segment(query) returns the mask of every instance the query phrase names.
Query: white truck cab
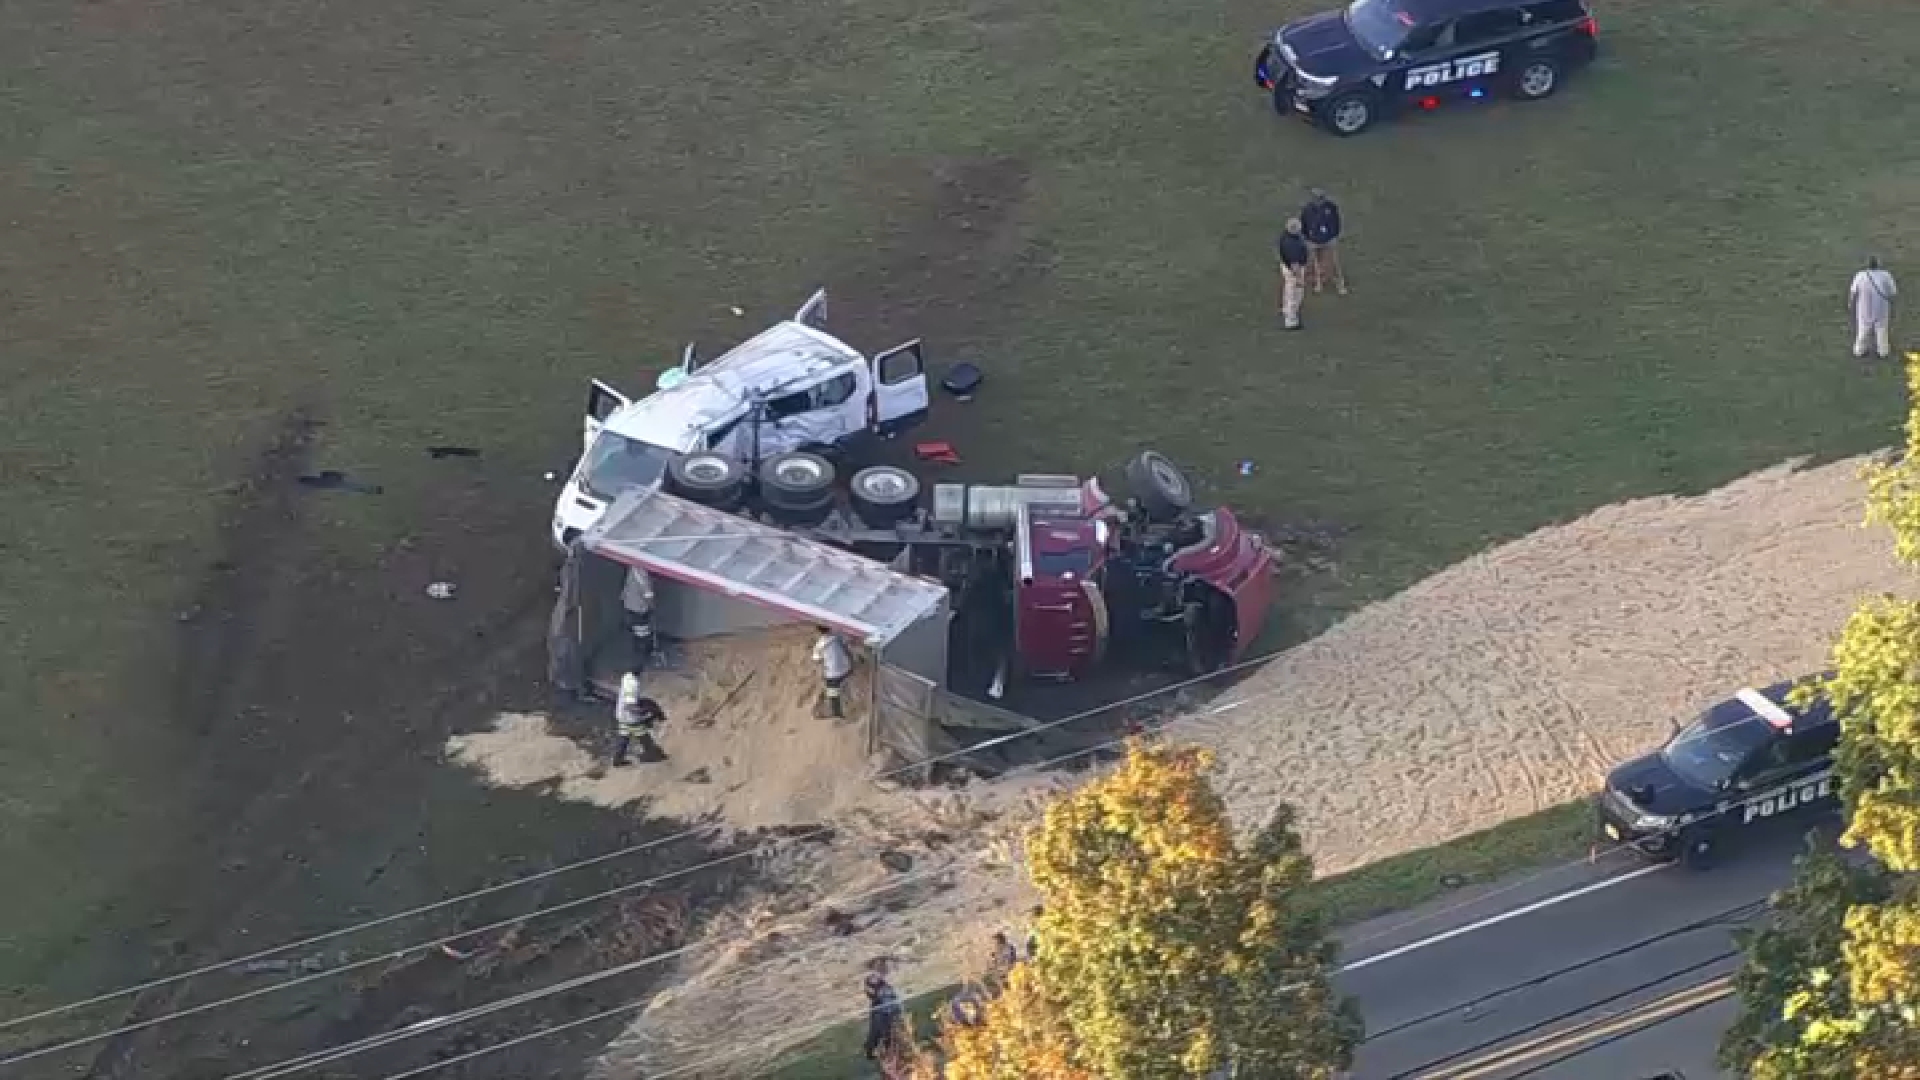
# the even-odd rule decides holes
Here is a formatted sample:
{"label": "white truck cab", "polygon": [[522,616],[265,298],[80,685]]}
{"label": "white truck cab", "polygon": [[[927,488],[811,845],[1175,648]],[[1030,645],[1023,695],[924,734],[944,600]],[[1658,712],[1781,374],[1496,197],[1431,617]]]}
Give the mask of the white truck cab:
{"label": "white truck cab", "polygon": [[690,345],[680,365],[664,374],[653,394],[633,401],[602,381],[591,383],[583,425],[583,452],[557,501],[551,528],[555,542],[564,548],[575,536],[593,526],[615,498],[634,488],[659,486],[674,455],[704,450],[723,453],[752,467],[775,454],[802,449],[832,449],[869,432],[891,434],[925,418],[931,401],[921,342],[916,339],[868,358],[824,330],[828,296],[820,289],[791,319],[778,323],[705,365],[697,364]]}

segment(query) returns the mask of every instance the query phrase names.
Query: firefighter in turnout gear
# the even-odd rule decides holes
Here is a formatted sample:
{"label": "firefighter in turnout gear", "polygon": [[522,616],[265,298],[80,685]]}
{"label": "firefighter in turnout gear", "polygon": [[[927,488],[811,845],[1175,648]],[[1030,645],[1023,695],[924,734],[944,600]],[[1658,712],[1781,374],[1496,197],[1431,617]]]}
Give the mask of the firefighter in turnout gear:
{"label": "firefighter in turnout gear", "polygon": [[845,712],[843,696],[844,684],[852,669],[852,657],[848,645],[837,633],[824,626],[819,628],[819,636],[812,650],[813,660],[819,665],[823,681],[823,693],[815,713],[838,719],[844,718]]}
{"label": "firefighter in turnout gear", "polygon": [[622,676],[616,706],[616,739],[612,765],[624,766],[630,763],[629,751],[637,742],[641,752],[641,760],[647,762],[664,761],[667,756],[654,737],[654,730],[665,721],[664,711],[655,701],[642,695],[638,672],[630,672]]}
{"label": "firefighter in turnout gear", "polygon": [[632,670],[642,670],[651,659],[655,646],[653,626],[654,594],[652,581],[647,571],[638,567],[629,567],[622,593],[622,604],[625,611],[625,619],[633,644]]}

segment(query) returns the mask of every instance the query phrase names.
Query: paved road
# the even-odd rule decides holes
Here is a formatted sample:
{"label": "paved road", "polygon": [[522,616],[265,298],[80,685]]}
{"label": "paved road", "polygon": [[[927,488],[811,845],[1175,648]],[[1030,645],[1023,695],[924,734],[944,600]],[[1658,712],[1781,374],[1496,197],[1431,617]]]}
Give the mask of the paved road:
{"label": "paved road", "polygon": [[1633,1080],[1677,1069],[1689,1080],[1716,1080],[1723,1076],[1712,1064],[1718,1038],[1736,1011],[1724,978],[1739,966],[1729,924],[1759,911],[1768,895],[1791,880],[1791,859],[1801,848],[1797,829],[1742,844],[1709,872],[1647,868],[1622,858],[1575,864],[1473,897],[1460,897],[1396,919],[1359,927],[1345,936],[1343,989],[1359,998],[1370,1034],[1353,1071],[1356,1080]]}

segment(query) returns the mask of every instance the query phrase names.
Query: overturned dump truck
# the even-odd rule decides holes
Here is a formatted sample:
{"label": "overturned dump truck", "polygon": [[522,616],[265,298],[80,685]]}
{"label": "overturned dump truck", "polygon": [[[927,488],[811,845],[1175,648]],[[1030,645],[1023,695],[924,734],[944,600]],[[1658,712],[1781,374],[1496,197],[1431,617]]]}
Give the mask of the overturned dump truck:
{"label": "overturned dump truck", "polygon": [[873,667],[867,738],[877,766],[889,771],[938,757],[960,759],[966,730],[1009,731],[1032,722],[986,702],[1023,680],[1072,681],[1115,667],[1201,675],[1241,659],[1259,632],[1272,599],[1273,553],[1226,508],[1196,512],[1186,475],[1159,453],[1143,453],[1126,469],[1130,498],[1114,503],[1096,481],[1067,476],[1021,476],[1011,485],[933,485],[928,499],[913,473],[886,465],[862,469],[843,487],[830,460],[805,451],[775,455],[753,471],[722,455],[698,452],[674,460],[660,485],[629,490],[569,545],[553,636],[557,673],[570,665],[604,687],[621,669],[620,650],[620,591],[628,567],[646,570],[655,585],[655,630],[668,639],[695,639],[791,621],[830,627],[866,650]]}

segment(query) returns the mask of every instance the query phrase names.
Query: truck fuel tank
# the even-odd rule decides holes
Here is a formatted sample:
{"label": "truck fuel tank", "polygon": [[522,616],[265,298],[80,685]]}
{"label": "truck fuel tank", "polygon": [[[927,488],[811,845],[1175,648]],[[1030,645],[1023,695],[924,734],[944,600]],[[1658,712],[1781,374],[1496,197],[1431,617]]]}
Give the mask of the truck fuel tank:
{"label": "truck fuel tank", "polygon": [[1072,516],[1083,514],[1086,509],[1086,498],[1081,482],[1076,477],[1022,476],[1019,483],[1012,485],[980,485],[938,484],[933,487],[932,520],[938,524],[980,529],[1009,530],[1015,527],[1019,506],[1025,505],[1042,517],[1050,513]]}

